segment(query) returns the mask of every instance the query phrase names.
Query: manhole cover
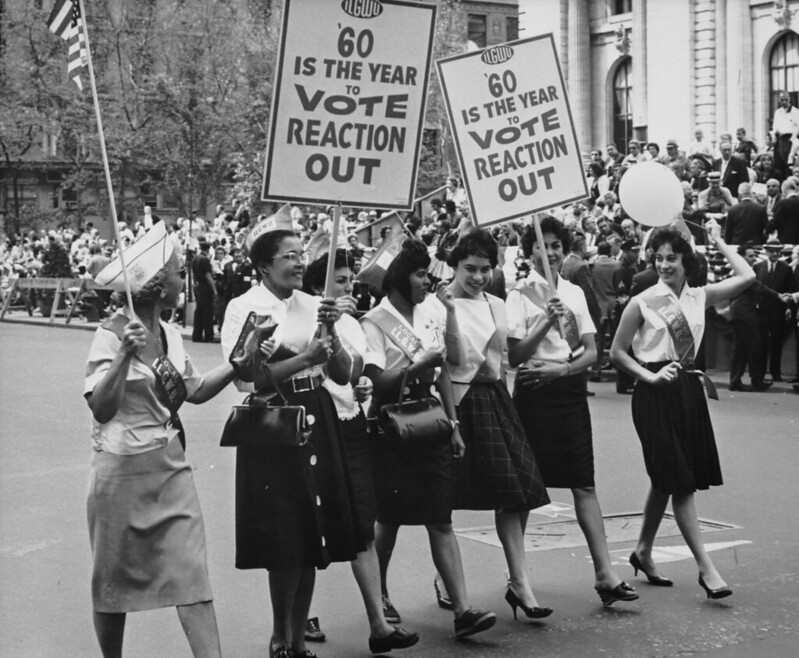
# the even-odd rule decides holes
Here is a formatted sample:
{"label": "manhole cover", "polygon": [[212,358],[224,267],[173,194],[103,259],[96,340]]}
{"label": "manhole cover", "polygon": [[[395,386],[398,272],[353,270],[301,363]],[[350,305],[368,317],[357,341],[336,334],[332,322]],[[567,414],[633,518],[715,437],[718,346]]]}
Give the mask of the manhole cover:
{"label": "manhole cover", "polygon": [[[586,542],[575,516],[573,507],[565,504],[554,503],[531,512],[525,535],[525,551],[548,550],[586,546]],[[642,519],[642,513],[617,514],[604,516],[604,523],[608,543],[633,542],[637,541]],[[493,526],[454,530],[461,537],[501,547],[501,543]],[[660,525],[657,537],[681,536],[673,514],[666,513]],[[740,528],[740,526],[714,521],[700,519],[700,529],[702,533]]]}

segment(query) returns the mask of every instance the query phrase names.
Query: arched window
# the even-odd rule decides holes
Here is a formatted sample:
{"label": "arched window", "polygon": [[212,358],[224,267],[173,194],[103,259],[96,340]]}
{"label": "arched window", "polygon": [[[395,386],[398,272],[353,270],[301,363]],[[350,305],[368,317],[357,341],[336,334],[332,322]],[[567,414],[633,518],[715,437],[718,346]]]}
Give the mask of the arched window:
{"label": "arched window", "polygon": [[799,34],[788,31],[776,41],[772,49],[769,63],[770,75],[770,108],[769,117],[772,117],[777,107],[777,94],[781,91],[787,91],[791,100],[791,104],[795,107],[799,106]]}
{"label": "arched window", "polygon": [[613,117],[612,140],[618,147],[620,151],[625,151],[629,140],[633,138],[632,101],[632,59],[628,56],[619,64],[613,77]]}

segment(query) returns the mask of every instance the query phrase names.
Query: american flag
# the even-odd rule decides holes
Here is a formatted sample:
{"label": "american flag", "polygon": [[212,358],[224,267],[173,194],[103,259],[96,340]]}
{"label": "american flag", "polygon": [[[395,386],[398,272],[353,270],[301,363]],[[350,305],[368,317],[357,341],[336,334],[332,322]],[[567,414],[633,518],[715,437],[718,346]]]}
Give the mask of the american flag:
{"label": "american flag", "polygon": [[57,0],[48,20],[48,27],[50,31],[67,41],[69,45],[68,75],[82,91],[81,72],[87,66],[88,55],[85,41],[83,20],[78,0]]}

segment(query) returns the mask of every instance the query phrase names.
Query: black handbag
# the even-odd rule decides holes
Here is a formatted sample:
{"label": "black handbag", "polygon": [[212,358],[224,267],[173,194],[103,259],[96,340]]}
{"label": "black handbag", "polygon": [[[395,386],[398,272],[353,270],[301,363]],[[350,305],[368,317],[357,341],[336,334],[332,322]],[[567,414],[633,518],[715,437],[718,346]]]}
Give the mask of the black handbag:
{"label": "black handbag", "polygon": [[[267,365],[263,363],[262,368],[275,393],[272,398],[267,399],[267,394],[253,393],[246,398],[243,404],[234,406],[224,428],[220,443],[221,447],[301,447],[307,444],[311,433],[311,428],[307,421],[305,407],[300,405],[289,405]],[[280,401],[275,405],[275,399]]]}
{"label": "black handbag", "polygon": [[449,440],[453,432],[453,426],[438,399],[432,396],[428,396],[420,399],[403,401],[403,393],[407,384],[408,371],[406,367],[403,371],[399,392],[399,399],[397,403],[387,404],[381,407],[378,422],[378,428],[381,435],[390,440],[401,442],[433,442]]}

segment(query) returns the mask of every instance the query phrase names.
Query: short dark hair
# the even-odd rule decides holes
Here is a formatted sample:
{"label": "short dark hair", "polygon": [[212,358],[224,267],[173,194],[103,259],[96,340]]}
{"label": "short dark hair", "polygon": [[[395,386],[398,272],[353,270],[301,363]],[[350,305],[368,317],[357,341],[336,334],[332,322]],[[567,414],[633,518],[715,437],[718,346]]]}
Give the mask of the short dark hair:
{"label": "short dark hair", "polygon": [[[566,228],[564,224],[554,217],[550,216],[544,216],[541,220],[541,228],[542,234],[550,233],[556,236],[562,243],[564,252],[568,253],[570,249],[572,240],[570,231]],[[521,240],[522,251],[525,258],[530,258],[532,252],[533,246],[537,240],[537,237],[533,226],[528,226]]]}
{"label": "short dark hair", "polygon": [[447,199],[444,204],[444,207],[447,213],[451,213],[453,214],[457,211],[457,207],[455,203],[452,199]]}
{"label": "short dark hair", "polygon": [[610,255],[611,251],[611,247],[609,242],[605,241],[598,243],[597,250],[598,255],[602,255],[606,256]]}
{"label": "short dark hair", "polygon": [[479,229],[468,233],[459,239],[455,246],[451,251],[447,260],[449,267],[456,268],[459,262],[466,259],[470,256],[475,256],[488,259],[492,268],[496,267],[498,262],[498,247],[496,242],[492,235],[487,231],[483,229]]}
{"label": "short dark hair", "polygon": [[[329,253],[325,253],[314,261],[309,264],[303,276],[303,291],[309,294],[317,294],[316,290],[324,289],[326,278],[326,274],[329,257]],[[352,269],[354,264],[354,259],[348,255],[347,251],[343,249],[337,249],[334,262],[334,269],[347,268]]]}
{"label": "short dark hair", "polygon": [[257,268],[270,262],[277,253],[281,242],[286,238],[292,237],[296,237],[295,232],[283,229],[270,232],[256,239],[249,252],[249,257],[254,266]]}
{"label": "short dark hair", "polygon": [[661,246],[669,244],[675,253],[681,254],[682,258],[682,264],[685,270],[686,279],[690,279],[699,271],[699,263],[693,250],[687,239],[678,230],[668,227],[663,227],[654,231],[650,240],[649,245],[652,250],[654,263],[654,256]]}
{"label": "short dark hair", "polygon": [[409,279],[412,273],[420,269],[427,269],[430,265],[431,259],[426,246],[422,241],[412,239],[404,240],[400,251],[389,265],[382,283],[382,290],[387,294],[394,290],[400,293],[407,301],[411,300]]}

